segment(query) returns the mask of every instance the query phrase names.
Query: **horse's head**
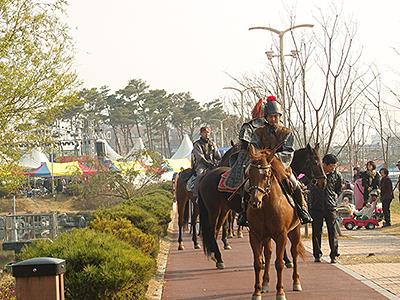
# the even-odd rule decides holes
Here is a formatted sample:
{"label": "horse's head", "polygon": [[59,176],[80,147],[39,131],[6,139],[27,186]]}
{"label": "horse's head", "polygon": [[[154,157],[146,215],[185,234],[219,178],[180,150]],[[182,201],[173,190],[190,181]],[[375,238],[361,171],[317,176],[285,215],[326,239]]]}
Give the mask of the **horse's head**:
{"label": "horse's head", "polygon": [[263,197],[268,194],[271,185],[272,175],[272,166],[271,162],[275,159],[272,151],[268,150],[263,150],[259,151],[255,149],[253,145],[249,145],[249,154],[251,159],[251,163],[248,170],[249,188],[250,198],[249,203],[251,207],[256,208],[261,208],[262,206]]}
{"label": "horse's head", "polygon": [[322,166],[322,162],[319,153],[319,144],[317,143],[314,148],[307,144],[305,151],[305,160],[304,158],[305,163],[302,169],[302,173],[310,179],[316,181],[316,185],[321,188],[325,186],[326,182],[326,176]]}

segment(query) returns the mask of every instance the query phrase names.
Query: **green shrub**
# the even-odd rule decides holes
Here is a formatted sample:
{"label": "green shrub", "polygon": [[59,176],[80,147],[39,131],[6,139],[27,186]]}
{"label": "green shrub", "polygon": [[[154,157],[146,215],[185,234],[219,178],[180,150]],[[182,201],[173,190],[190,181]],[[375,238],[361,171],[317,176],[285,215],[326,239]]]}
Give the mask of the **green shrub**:
{"label": "green shrub", "polygon": [[114,219],[121,218],[125,218],[132,222],[134,225],[145,233],[160,236],[165,236],[167,233],[167,229],[168,225],[171,220],[170,216],[172,204],[172,194],[167,191],[159,189],[153,189],[143,196],[137,197],[123,202],[110,208],[101,209],[94,212],[93,217]]}
{"label": "green shrub", "polygon": [[14,300],[16,299],[15,280],[10,274],[4,273],[5,274],[0,274],[0,300]]}
{"label": "green shrub", "polygon": [[105,218],[114,219],[123,218],[127,219],[134,225],[145,233],[153,235],[161,236],[164,231],[161,225],[159,224],[154,215],[142,208],[136,205],[131,203],[124,202],[110,208],[102,209],[98,210],[93,213],[93,218]]}
{"label": "green shrub", "polygon": [[125,202],[126,205],[132,205],[137,206],[154,215],[156,220],[158,220],[158,224],[162,227],[163,231],[162,232],[164,237],[167,233],[168,224],[171,220],[170,213],[171,215],[172,200],[172,196],[169,192],[161,190],[155,190],[144,196],[131,199]]}
{"label": "green shrub", "polygon": [[44,240],[35,241],[21,252],[18,259],[23,260],[35,257],[52,257],[61,258],[66,260],[65,284],[67,290],[66,299],[86,299],[90,300],[99,299],[144,299],[147,286],[149,280],[155,271],[155,260],[145,255],[139,250],[134,248],[125,242],[121,241],[109,234],[103,233],[88,229],[77,229],[63,234],[52,243]]}
{"label": "green shrub", "polygon": [[113,220],[106,218],[96,218],[89,223],[89,228],[96,230],[96,231],[113,234],[115,236],[119,239],[127,242],[134,247],[140,249],[144,253],[151,256],[156,257],[159,247],[158,241],[155,236],[149,235],[144,233],[133,225],[129,220],[120,218]]}

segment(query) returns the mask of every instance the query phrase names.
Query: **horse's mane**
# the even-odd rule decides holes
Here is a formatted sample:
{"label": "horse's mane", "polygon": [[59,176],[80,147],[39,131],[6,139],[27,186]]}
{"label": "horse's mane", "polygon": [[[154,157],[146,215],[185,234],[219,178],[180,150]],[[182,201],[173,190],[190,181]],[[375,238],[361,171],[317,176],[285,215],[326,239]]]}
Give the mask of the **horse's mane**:
{"label": "horse's mane", "polygon": [[279,181],[283,180],[289,177],[291,173],[291,169],[286,169],[282,162],[273,155],[272,155],[272,150],[268,149],[263,149],[250,154],[253,160],[259,161],[263,163],[264,164],[271,164],[272,169],[275,176],[278,180]]}

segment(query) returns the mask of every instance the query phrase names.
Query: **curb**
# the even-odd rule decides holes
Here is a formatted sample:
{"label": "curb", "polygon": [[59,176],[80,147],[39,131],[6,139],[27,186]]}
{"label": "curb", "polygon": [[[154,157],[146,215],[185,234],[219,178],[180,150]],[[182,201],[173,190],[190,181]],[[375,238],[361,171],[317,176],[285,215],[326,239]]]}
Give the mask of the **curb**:
{"label": "curb", "polygon": [[[168,258],[171,242],[169,235],[165,238],[161,239],[160,244],[160,251],[157,257],[157,269],[156,274],[154,278],[150,280],[148,289],[146,293],[146,299],[151,300],[161,300],[162,295],[163,291],[163,287],[165,282],[164,279]],[[168,233],[171,233],[173,230],[173,228],[177,214],[177,206],[175,201],[173,204],[173,208],[171,212],[171,221],[168,226]]]}

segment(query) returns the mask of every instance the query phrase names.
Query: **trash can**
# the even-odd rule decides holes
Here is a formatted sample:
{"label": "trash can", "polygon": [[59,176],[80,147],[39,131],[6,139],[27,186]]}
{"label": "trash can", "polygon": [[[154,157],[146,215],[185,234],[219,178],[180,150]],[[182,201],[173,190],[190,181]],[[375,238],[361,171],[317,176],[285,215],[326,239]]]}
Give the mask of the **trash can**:
{"label": "trash can", "polygon": [[11,266],[12,270],[12,274],[16,279],[16,292],[17,300],[64,300],[64,286],[65,260],[56,258],[46,257],[39,257],[26,260],[16,263]]}

